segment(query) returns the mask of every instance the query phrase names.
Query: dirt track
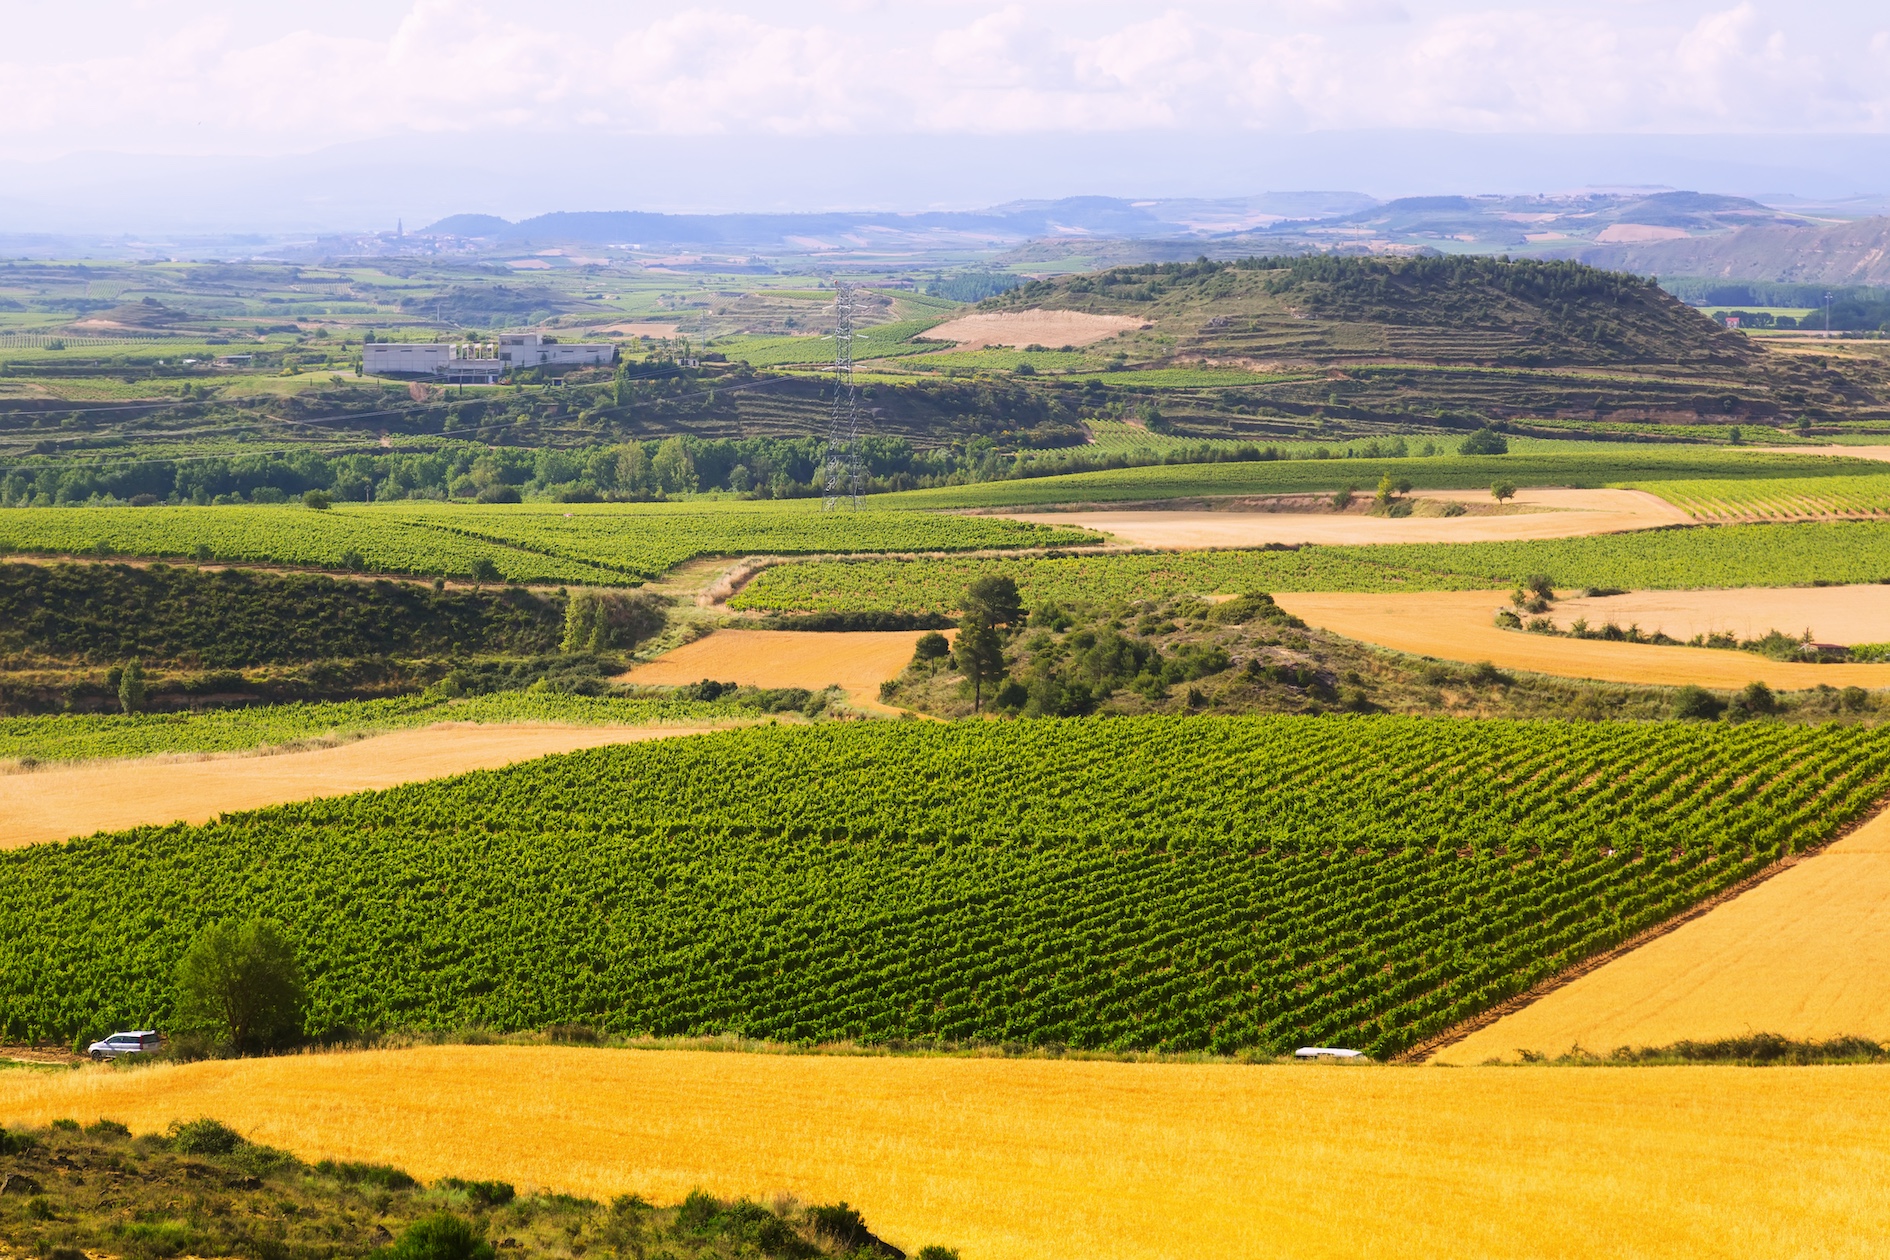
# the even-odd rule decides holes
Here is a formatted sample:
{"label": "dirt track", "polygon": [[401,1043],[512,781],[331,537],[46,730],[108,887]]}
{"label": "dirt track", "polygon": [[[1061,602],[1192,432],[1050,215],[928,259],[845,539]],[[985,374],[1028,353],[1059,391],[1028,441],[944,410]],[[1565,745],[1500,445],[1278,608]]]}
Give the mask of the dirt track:
{"label": "dirt track", "polygon": [[219,814],[318,797],[338,795],[506,765],[557,752],[691,733],[706,728],[471,724],[442,724],[427,728],[393,732],[329,748],[272,755],[229,755],[187,760],[158,758],[52,767],[0,777],[0,849],[149,824],[205,822]]}
{"label": "dirt track", "polygon": [[620,676],[619,681],[642,685],[679,686],[707,679],[771,688],[799,687],[817,691],[831,685],[839,685],[857,705],[885,712],[895,712],[878,703],[878,685],[896,676],[910,660],[922,631],[824,633],[796,631],[723,630],[669,652]]}
{"label": "dirt track", "polygon": [[[1262,546],[1271,543],[1349,544],[1490,541],[1571,537],[1695,523],[1691,516],[1653,495],[1642,491],[1539,488],[1519,491],[1514,503],[1547,510],[1515,514],[1391,518],[1337,513],[1109,511],[1064,513],[1004,513],[1011,519],[1103,531],[1133,545],[1171,549]],[[1420,491],[1412,497],[1467,501],[1479,498],[1475,491]]]}
{"label": "dirt track", "polygon": [[1775,662],[1750,652],[1571,639],[1496,628],[1493,619],[1496,609],[1509,606],[1502,591],[1378,594],[1277,594],[1280,606],[1313,625],[1336,634],[1404,652],[1462,662],[1488,661],[1502,668],[1603,681],[1657,685],[1697,684],[1720,689],[1737,688],[1756,680],[1780,690],[1801,690],[1823,683],[1836,686],[1890,687],[1890,664],[1804,664]]}
{"label": "dirt track", "polygon": [[1890,1041],[1890,819],[1887,812],[1837,843],[1718,907],[1436,1053],[1434,1063],[1474,1064],[1528,1050],[1555,1057],[1577,1046],[1603,1054],[1620,1046],[1663,1046],[1685,1039],[1708,1040],[1768,1032],[1805,1040],[1855,1035]]}

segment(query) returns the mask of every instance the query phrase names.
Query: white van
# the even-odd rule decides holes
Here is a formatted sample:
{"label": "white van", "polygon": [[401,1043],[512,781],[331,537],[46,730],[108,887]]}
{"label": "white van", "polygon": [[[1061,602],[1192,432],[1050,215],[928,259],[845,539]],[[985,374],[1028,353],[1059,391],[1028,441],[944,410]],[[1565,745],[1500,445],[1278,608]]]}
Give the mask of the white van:
{"label": "white van", "polygon": [[92,1043],[88,1048],[88,1054],[96,1062],[132,1054],[146,1053],[157,1050],[161,1041],[160,1034],[154,1029],[116,1033],[103,1040]]}

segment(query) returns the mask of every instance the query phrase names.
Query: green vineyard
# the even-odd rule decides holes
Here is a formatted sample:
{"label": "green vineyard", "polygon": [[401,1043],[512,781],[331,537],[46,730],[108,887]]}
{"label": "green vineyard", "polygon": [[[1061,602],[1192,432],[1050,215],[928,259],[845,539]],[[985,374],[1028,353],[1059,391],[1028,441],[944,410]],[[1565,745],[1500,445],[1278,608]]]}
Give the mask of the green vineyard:
{"label": "green vineyard", "polygon": [[586,752],[427,784],[0,854],[0,1031],[10,1038],[66,1037],[111,1026],[164,1026],[177,958],[207,922],[264,913],[282,922],[309,972],[312,1030],[486,1026],[508,1030],[579,1021],[618,1032],[742,1034],[798,1042],[835,1039],[1053,1043],[1082,1047],[1283,1051],[1312,1041],[1393,1054],[1729,886],[1783,854],[1832,839],[1885,793],[1890,741],[1862,728],[1201,717],[945,725],[906,723],[770,727]]}
{"label": "green vineyard", "polygon": [[1143,500],[1190,496],[1232,496],[1330,492],[1347,485],[1368,490],[1386,472],[1421,489],[1488,490],[1493,481],[1504,480],[1518,486],[1605,486],[1631,482],[1702,478],[1728,482],[1754,478],[1800,478],[1815,481],[1827,476],[1879,474],[1883,465],[1868,460],[1711,447],[1624,446],[1610,449],[1584,444],[1572,453],[1550,452],[1533,445],[1506,455],[1333,459],[1285,459],[1203,464],[1171,464],[917,490],[876,497],[876,506],[938,509]]}
{"label": "green vineyard", "polygon": [[1838,516],[1871,517],[1890,515],[1890,473],[1871,476],[1805,477],[1747,480],[1710,480],[1644,483],[1634,487],[1658,495],[1699,519],[1708,521],[1785,520]]}
{"label": "green vineyard", "polygon": [[0,508],[0,552],[121,555],[274,564],[464,578],[479,576],[484,561],[490,578],[540,584],[635,585],[696,556],[780,553],[943,551],[1073,545],[1096,540],[1088,532],[1005,520],[903,511],[821,512],[818,500],[785,501],[698,501],[662,504],[477,506],[469,505],[339,505],[322,513],[298,507]]}
{"label": "green vineyard", "polygon": [[1380,592],[1481,589],[1510,585],[1544,572],[1565,588],[1663,589],[1890,581],[1890,523],[1838,522],[1672,529],[1536,541],[1302,547],[1296,550],[1240,550],[1145,554],[1094,554],[1052,557],[967,557],[914,561],[898,559],[822,560],[778,565],[763,571],[729,602],[733,608],[776,611],[950,612],[971,580],[986,575],[1010,576],[1027,604],[1170,599],[1182,594],[1336,591]]}
{"label": "green vineyard", "polygon": [[345,737],[441,723],[555,723],[569,725],[638,725],[662,723],[706,723],[759,715],[759,709],[732,695],[708,702],[668,692],[626,697],[577,695],[524,689],[453,701],[427,694],[388,699],[267,705],[175,713],[38,715],[0,718],[0,760],[60,761],[141,757],[164,753],[204,753],[242,751],[328,737]]}

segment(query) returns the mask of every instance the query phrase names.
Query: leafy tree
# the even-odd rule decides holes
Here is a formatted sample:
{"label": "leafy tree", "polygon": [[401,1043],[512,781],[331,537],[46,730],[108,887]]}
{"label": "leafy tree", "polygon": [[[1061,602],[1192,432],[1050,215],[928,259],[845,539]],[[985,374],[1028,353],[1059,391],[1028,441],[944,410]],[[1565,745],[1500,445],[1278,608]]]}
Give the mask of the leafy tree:
{"label": "leafy tree", "polygon": [[1336,510],[1343,511],[1349,508],[1354,496],[1354,487],[1346,486],[1333,494],[1330,501]]}
{"label": "leafy tree", "polygon": [[970,583],[961,602],[962,610],[967,618],[980,621],[988,626],[1009,628],[1021,624],[1025,617],[1015,580],[1009,576],[989,575],[975,579]]}
{"label": "leafy tree", "polygon": [[920,662],[930,662],[946,658],[952,653],[949,641],[940,633],[933,631],[922,636],[915,644],[914,660]]}
{"label": "leafy tree", "polygon": [[667,623],[661,597],[644,593],[628,594],[612,592],[578,591],[567,602],[565,629],[561,650],[567,653],[596,653],[628,648],[659,633]]}
{"label": "leafy tree", "polygon": [[1715,719],[1726,706],[1711,693],[1698,685],[1689,684],[1680,688],[1675,692],[1673,700],[1675,717],[1680,719],[1709,720]]}
{"label": "leafy tree", "polygon": [[483,582],[498,581],[500,574],[496,563],[486,556],[479,556],[472,561],[470,567],[470,574],[476,582]]}
{"label": "leafy tree", "polygon": [[118,695],[124,714],[138,713],[144,706],[146,699],[146,687],[140,658],[133,657],[124,667],[118,685]]}
{"label": "leafy tree", "polygon": [[1500,455],[1509,453],[1507,439],[1493,429],[1486,426],[1472,433],[1463,440],[1459,447],[1459,453],[1465,455]]}
{"label": "leafy tree", "polygon": [[329,494],[321,490],[311,489],[303,493],[302,500],[303,505],[313,510],[327,510],[332,506],[333,500]]}
{"label": "leafy tree", "polygon": [[1516,493],[1516,489],[1514,485],[1504,482],[1493,483],[1491,490],[1493,496],[1499,504],[1514,497]]}
{"label": "leafy tree", "polygon": [[1001,640],[994,628],[986,621],[968,616],[958,632],[953,651],[954,662],[974,688],[974,712],[981,710],[983,688],[988,684],[993,684],[1004,675],[1005,663]]}
{"label": "leafy tree", "polygon": [[261,918],[236,926],[222,922],[205,928],[180,961],[177,972],[176,1017],[181,1028],[219,1036],[241,1053],[283,1045],[300,1034],[304,999],[302,971],[293,949],[274,924]]}
{"label": "leafy tree", "polygon": [[681,435],[672,435],[660,444],[650,466],[652,478],[664,492],[673,493],[694,491],[699,485],[693,460]]}

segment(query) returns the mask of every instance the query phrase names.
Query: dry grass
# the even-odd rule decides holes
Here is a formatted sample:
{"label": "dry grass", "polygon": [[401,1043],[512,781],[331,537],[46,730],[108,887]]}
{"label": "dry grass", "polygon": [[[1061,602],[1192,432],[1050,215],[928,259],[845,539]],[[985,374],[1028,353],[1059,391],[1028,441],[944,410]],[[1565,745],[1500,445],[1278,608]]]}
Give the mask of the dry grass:
{"label": "dry grass", "polygon": [[1666,1046],[1682,1040],[1709,1041],[1763,1032],[1812,1041],[1852,1035],[1890,1041],[1890,814],[1882,814],[1857,832],[1719,907],[1438,1052],[1434,1062],[1462,1064],[1517,1057],[1523,1049],[1556,1057],[1576,1046],[1602,1054],[1621,1046]]}
{"label": "dry grass", "polygon": [[0,849],[141,825],[177,822],[202,823],[220,814],[286,802],[387,787],[479,769],[491,769],[558,752],[688,733],[684,727],[566,726],[531,724],[441,724],[422,729],[390,732],[332,747],[266,756],[234,755],[187,759],[154,758],[42,768],[31,773],[0,776]]}
{"label": "dry grass", "polygon": [[1462,662],[1489,661],[1501,668],[1600,681],[1673,686],[1691,683],[1714,688],[1739,688],[1756,679],[1778,690],[1803,690],[1822,683],[1836,686],[1890,687],[1890,664],[1808,664],[1779,662],[1741,651],[1571,639],[1499,629],[1493,623],[1496,609],[1508,606],[1503,592],[1455,592],[1370,594],[1278,594],[1280,606],[1311,624],[1335,634],[1404,652]]}
{"label": "dry grass", "polygon": [[707,679],[770,688],[794,687],[815,690],[838,684],[855,704],[883,710],[877,699],[879,684],[896,676],[913,657],[914,646],[924,632],[828,632],[725,630],[677,648],[624,674],[617,680],[636,685],[679,686]]}
{"label": "dry grass", "polygon": [[[1558,538],[1637,530],[1692,522],[1685,512],[1643,491],[1540,488],[1518,492],[1518,505],[1550,510],[1450,517],[1416,515],[1398,518],[1324,512],[1259,512],[1126,510],[1067,513],[1003,513],[1012,519],[1102,531],[1135,546],[1182,549],[1312,543],[1329,545],[1387,543],[1460,542]],[[1418,492],[1420,499],[1474,500],[1474,491]]]}
{"label": "dry grass", "polygon": [[972,314],[927,329],[924,335],[928,340],[952,340],[964,348],[1041,345],[1052,348],[1090,345],[1122,332],[1141,328],[1144,321],[1131,317],[1056,310],[1034,310],[1021,312]]}
{"label": "dry grass", "polygon": [[132,1070],[0,1074],[0,1113],[15,1123],[110,1116],[150,1130],[179,1117],[211,1115],[296,1154],[391,1162],[427,1179],[450,1173],[602,1197],[629,1190],[671,1203],[692,1189],[854,1203],[887,1239],[903,1246],[947,1238],[970,1260],[1232,1256],[1875,1256],[1890,1197],[1890,1068],[1413,1069],[1213,1066],[910,1058],[862,1059],[518,1047],[444,1047]]}

